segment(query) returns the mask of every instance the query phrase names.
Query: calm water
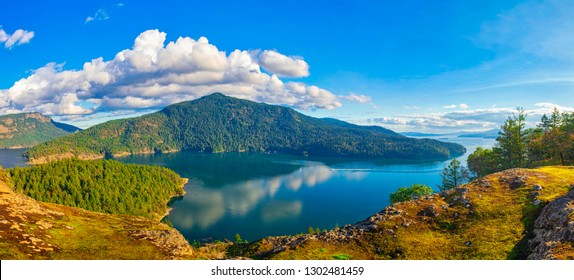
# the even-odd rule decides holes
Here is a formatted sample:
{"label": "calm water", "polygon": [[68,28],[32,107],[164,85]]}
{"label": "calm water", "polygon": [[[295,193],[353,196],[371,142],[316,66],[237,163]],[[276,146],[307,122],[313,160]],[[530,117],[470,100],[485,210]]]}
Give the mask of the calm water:
{"label": "calm water", "polygon": [[0,149],[0,165],[4,168],[11,168],[17,166],[27,166],[26,161],[26,159],[21,155],[28,149]]}
{"label": "calm water", "polygon": [[[436,162],[412,164],[393,164],[358,162],[342,162],[332,163],[304,158],[274,155],[228,153],[224,154],[205,154],[189,152],[180,152],[172,154],[140,155],[119,159],[124,162],[161,165],[172,169],[182,176],[189,179],[184,198],[173,203],[171,212],[168,217],[172,223],[188,240],[233,239],[236,233],[251,241],[270,235],[282,235],[306,232],[309,226],[329,229],[335,226],[358,222],[379,211],[389,204],[388,196],[398,188],[415,183],[423,183],[436,188],[441,180],[439,175],[446,162]],[[494,141],[489,139],[467,138],[451,138],[450,141],[465,145],[469,151],[458,159],[465,162],[466,156],[479,146],[490,147]]]}
{"label": "calm water", "polygon": [[[174,170],[183,177],[188,178],[189,182],[185,187],[187,194],[180,200],[173,202],[171,212],[168,217],[175,227],[183,233],[188,240],[233,239],[236,233],[251,241],[270,235],[282,235],[306,232],[308,227],[330,228],[360,221],[387,206],[389,194],[398,188],[416,183],[423,183],[436,188],[441,180],[439,175],[446,162],[414,163],[329,162],[321,160],[274,155],[228,153],[224,154],[205,154],[189,152],[180,152],[171,154],[139,155],[118,159],[123,162],[165,166]],[[452,137],[445,141],[457,142],[467,147],[468,153],[458,158],[463,162],[477,146],[490,147],[495,142],[490,139]],[[25,159],[20,156],[26,150],[0,150],[0,165],[6,168],[25,165]]]}

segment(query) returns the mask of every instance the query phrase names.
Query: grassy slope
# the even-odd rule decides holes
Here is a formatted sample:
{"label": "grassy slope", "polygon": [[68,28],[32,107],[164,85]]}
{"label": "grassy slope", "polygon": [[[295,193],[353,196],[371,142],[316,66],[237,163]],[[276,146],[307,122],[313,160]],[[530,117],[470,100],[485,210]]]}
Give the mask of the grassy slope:
{"label": "grassy slope", "polygon": [[[241,253],[257,258],[284,259],[334,259],[344,257],[355,259],[525,259],[530,252],[527,246],[535,219],[546,204],[567,192],[574,181],[574,167],[544,167],[536,169],[516,169],[493,174],[463,186],[469,190],[462,199],[460,190],[455,190],[444,196],[434,195],[417,200],[393,205],[385,210],[386,214],[372,216],[376,228],[352,237],[326,242],[328,234],[339,234],[342,232],[334,230],[327,234],[301,236],[306,242],[288,242],[275,238],[267,238],[241,249]],[[543,202],[537,206],[533,204],[532,189],[535,184],[543,185],[539,198]],[[517,176],[527,176],[525,184],[512,190],[508,182]],[[423,216],[419,214],[432,204],[438,216]],[[277,250],[283,244],[287,249],[283,251]],[[463,198],[469,203],[462,203]]]}
{"label": "grassy slope", "polygon": [[77,208],[39,202],[20,194],[14,193],[7,177],[0,171],[0,259],[165,259],[202,257],[195,254],[181,235],[175,230],[164,224],[147,219],[133,216],[104,214],[91,212]]}

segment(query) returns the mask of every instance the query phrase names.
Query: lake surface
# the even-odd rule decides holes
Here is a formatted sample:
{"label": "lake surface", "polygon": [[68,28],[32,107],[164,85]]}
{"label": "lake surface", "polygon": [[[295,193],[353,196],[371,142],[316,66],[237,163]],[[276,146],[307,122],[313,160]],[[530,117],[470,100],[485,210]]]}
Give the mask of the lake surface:
{"label": "lake surface", "polygon": [[[426,184],[436,189],[441,182],[440,173],[445,165],[445,161],[439,161],[423,163],[337,162],[289,156],[238,153],[206,154],[191,152],[181,152],[171,154],[137,155],[119,159],[123,162],[166,166],[189,180],[185,188],[187,195],[171,204],[172,210],[167,218],[189,241],[232,240],[237,232],[250,242],[270,235],[284,235],[306,232],[309,227],[327,229],[361,221],[389,205],[389,195],[399,187],[419,183]],[[457,159],[463,162],[478,146],[491,147],[495,140],[478,138],[453,138],[444,141],[457,142],[467,147],[467,153]]]}
{"label": "lake surface", "polygon": [[[360,221],[388,206],[390,194],[400,187],[418,183],[426,184],[434,188],[441,183],[440,173],[447,161],[439,161],[422,163],[348,162],[277,155],[252,154],[240,153],[206,154],[190,152],[180,152],[171,154],[138,155],[117,159],[122,162],[166,166],[189,180],[185,187],[187,193],[183,198],[172,203],[172,210],[167,218],[189,241],[232,240],[237,232],[250,242],[270,235],[284,235],[306,232],[309,227],[327,229]],[[447,137],[442,135],[440,140],[459,143],[467,147],[467,153],[457,159],[464,163],[467,156],[479,146],[492,147],[494,139]],[[21,155],[26,149],[13,150],[0,150],[0,164],[5,168],[27,165]]]}
{"label": "lake surface", "polygon": [[21,155],[28,149],[0,149],[0,165],[4,168],[12,168],[16,166],[27,166],[26,161],[26,159]]}

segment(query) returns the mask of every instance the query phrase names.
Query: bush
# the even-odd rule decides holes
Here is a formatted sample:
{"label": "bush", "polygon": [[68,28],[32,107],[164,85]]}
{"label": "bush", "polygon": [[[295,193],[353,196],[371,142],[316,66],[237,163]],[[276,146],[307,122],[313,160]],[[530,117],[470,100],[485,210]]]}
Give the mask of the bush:
{"label": "bush", "polygon": [[392,204],[400,202],[412,200],[417,198],[421,196],[430,195],[433,193],[432,188],[423,184],[414,184],[409,187],[404,186],[400,188],[395,192],[390,195],[390,201]]}

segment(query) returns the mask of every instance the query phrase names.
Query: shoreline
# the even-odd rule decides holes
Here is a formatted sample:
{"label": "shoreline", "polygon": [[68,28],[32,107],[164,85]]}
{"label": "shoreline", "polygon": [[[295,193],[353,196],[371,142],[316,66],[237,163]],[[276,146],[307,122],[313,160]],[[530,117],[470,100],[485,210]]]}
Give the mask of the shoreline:
{"label": "shoreline", "polygon": [[184,197],[186,193],[185,190],[185,186],[189,181],[189,179],[187,178],[182,178],[183,180],[183,182],[181,186],[182,191],[183,191],[181,195],[175,195],[170,197],[165,203],[166,207],[167,207],[165,212],[164,215],[162,215],[158,221],[160,222],[168,216],[172,209],[173,208],[169,207],[169,203],[175,198],[182,197],[182,198]]}

